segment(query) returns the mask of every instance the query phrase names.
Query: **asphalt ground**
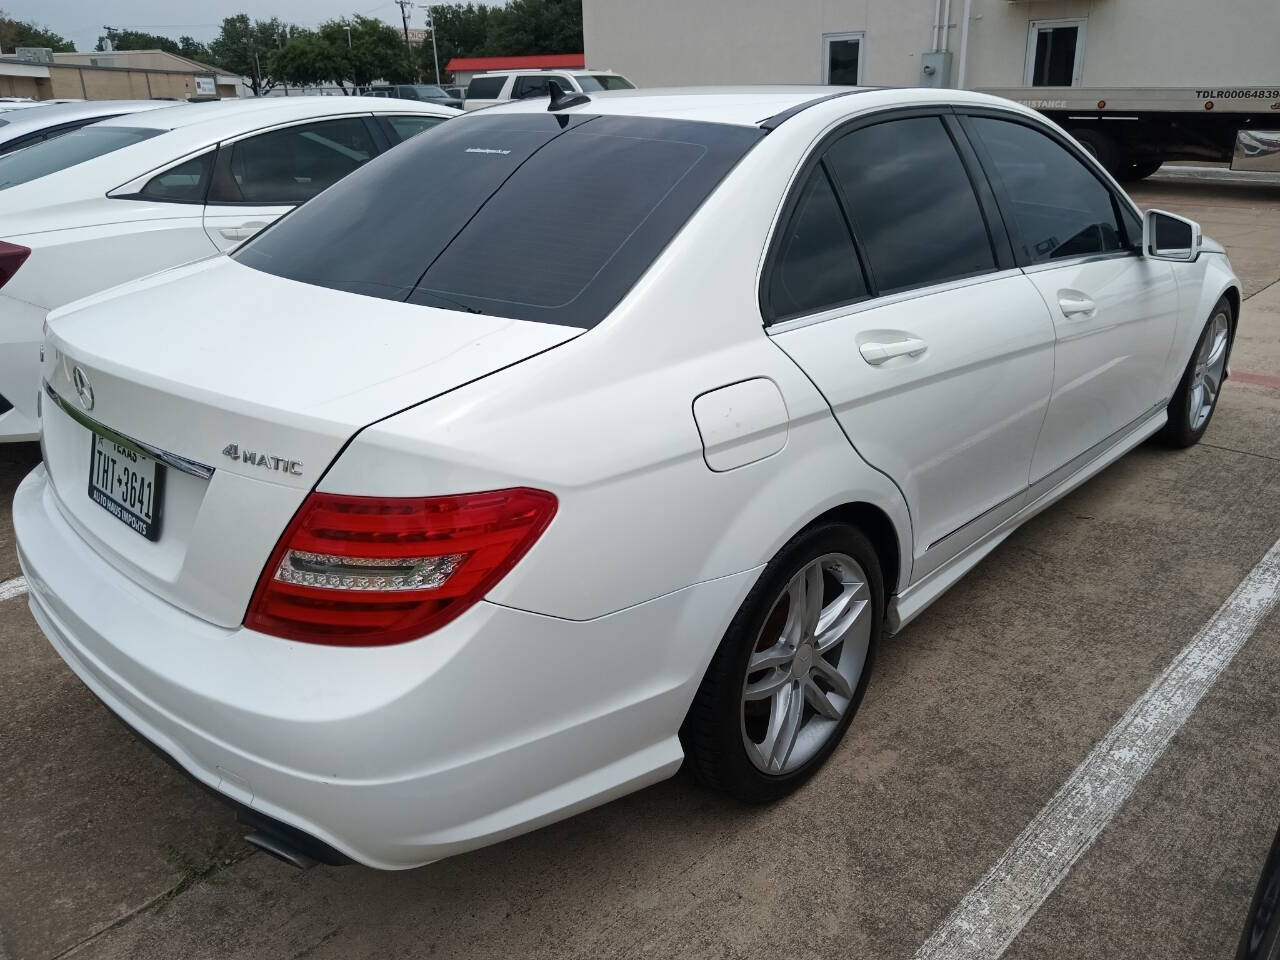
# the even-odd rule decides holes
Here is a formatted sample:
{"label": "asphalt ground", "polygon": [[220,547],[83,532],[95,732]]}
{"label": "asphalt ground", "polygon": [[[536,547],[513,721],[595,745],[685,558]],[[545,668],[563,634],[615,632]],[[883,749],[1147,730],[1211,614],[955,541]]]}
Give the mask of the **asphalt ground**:
{"label": "asphalt ground", "polygon": [[[698,787],[685,775],[532,834],[410,872],[381,873],[358,867],[294,870],[245,846],[229,810],[163,762],[119,725],[52,652],[18,595],[0,602],[0,957],[212,958],[575,957],[913,957],[1148,687],[1206,624],[1280,535],[1280,186],[1162,174],[1133,191],[1140,204],[1190,215],[1227,246],[1247,293],[1232,373],[1204,443],[1180,453],[1145,444],[1025,526],[881,652],[862,710],[827,767],[795,796],[765,809],[746,809]],[[1093,843],[1030,915],[1004,955],[1011,958],[1226,958],[1232,956],[1254,884],[1280,818],[1280,611],[1266,615]],[[8,510],[14,488],[39,455],[30,446],[0,448],[0,584],[18,575]]]}

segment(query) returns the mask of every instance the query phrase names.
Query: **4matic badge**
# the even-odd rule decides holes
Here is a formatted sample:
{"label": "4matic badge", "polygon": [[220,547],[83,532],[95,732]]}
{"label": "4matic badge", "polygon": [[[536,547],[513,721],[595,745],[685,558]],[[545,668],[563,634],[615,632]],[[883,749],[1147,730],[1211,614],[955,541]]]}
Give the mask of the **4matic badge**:
{"label": "4matic badge", "polygon": [[233,460],[275,471],[282,472],[297,476],[302,475],[302,462],[270,455],[262,454],[247,450],[241,452],[237,443],[229,443],[222,451],[223,455]]}

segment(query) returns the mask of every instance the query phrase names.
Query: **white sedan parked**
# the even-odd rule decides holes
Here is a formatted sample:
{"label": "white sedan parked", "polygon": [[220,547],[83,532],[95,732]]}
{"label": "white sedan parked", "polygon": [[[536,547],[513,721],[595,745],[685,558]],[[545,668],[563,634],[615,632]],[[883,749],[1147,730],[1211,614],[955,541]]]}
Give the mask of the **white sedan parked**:
{"label": "white sedan parked", "polygon": [[40,108],[14,112],[10,117],[0,117],[0,156],[71,132],[87,125],[115,117],[144,111],[172,107],[170,102],[158,100],[107,100],[109,101],[37,102],[34,106]]}
{"label": "white sedan parked", "polygon": [[1148,437],[1194,444],[1212,418],[1239,314],[1240,286],[1223,251],[1187,220],[1139,209],[1078,145],[1030,109],[961,91],[779,89],[601,94],[558,110],[539,99],[472,113],[368,165],[230,256],[206,260],[105,293],[50,317],[43,369],[45,462],[20,485],[12,513],[34,616],[73,671],[120,716],[202,781],[240,805],[260,844],[281,854],[404,868],[494,841],[656,782],[686,762],[700,778],[750,802],[780,797],[812,775],[836,747],[860,704],[881,630],[899,631],[1017,526]]}
{"label": "white sedan parked", "polygon": [[[381,152],[460,111],[431,104],[373,98],[292,97],[171,105],[96,123],[0,158],[0,441],[35,439],[39,340],[48,310],[128,280],[230,249]],[[31,115],[65,108],[43,107],[22,113],[22,123]]]}

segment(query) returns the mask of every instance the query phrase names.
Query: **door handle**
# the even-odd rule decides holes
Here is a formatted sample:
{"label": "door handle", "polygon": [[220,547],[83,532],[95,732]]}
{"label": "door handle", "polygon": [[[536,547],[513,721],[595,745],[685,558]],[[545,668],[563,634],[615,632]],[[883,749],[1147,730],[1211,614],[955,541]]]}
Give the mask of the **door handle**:
{"label": "door handle", "polygon": [[1097,313],[1096,303],[1090,298],[1082,293],[1072,290],[1060,290],[1058,294],[1058,303],[1063,316],[1068,319],[1092,319]]}
{"label": "door handle", "polygon": [[254,235],[259,231],[269,225],[267,221],[250,221],[237,226],[219,228],[220,232],[226,239],[235,240],[241,240],[246,239]]}
{"label": "door handle", "polygon": [[866,362],[872,365],[879,365],[892,358],[903,356],[917,357],[924,353],[927,348],[927,344],[924,340],[916,338],[908,338],[902,340],[884,343],[880,342],[868,342],[860,345],[860,352]]}

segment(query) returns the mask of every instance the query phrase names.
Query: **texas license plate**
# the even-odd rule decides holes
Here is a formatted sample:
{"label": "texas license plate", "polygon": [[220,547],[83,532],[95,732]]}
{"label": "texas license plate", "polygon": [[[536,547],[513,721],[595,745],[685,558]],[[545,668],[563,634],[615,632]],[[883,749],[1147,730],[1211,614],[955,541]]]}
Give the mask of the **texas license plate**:
{"label": "texas license plate", "polygon": [[164,465],[143,454],[93,433],[92,440],[88,494],[92,500],[136,532],[153,542],[159,539],[164,475]]}

